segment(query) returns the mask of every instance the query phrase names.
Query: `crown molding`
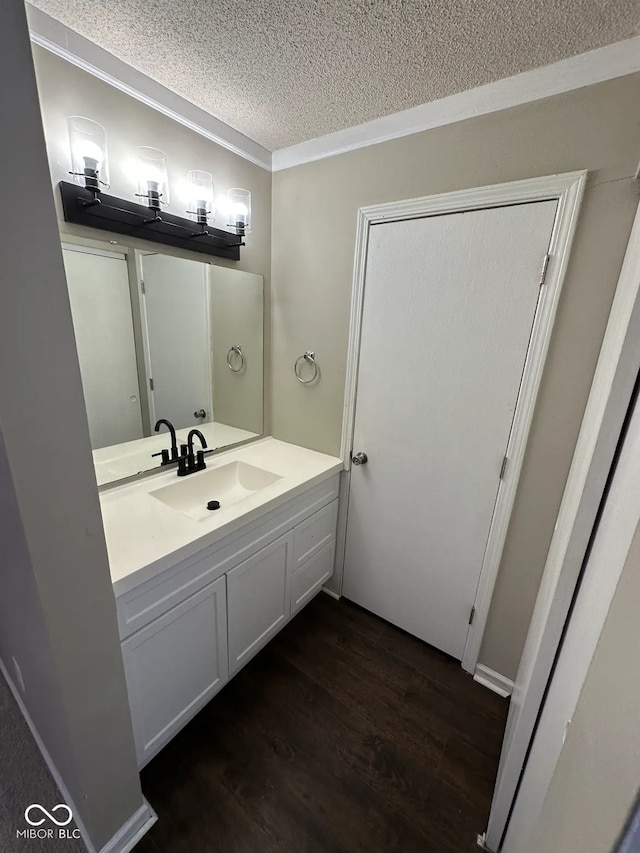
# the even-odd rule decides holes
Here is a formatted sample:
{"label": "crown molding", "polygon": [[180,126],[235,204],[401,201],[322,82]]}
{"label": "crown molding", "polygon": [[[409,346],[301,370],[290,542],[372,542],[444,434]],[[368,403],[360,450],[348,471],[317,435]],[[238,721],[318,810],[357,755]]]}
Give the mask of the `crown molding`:
{"label": "crown molding", "polygon": [[271,170],[272,152],[132,67],[30,4],[26,3],[31,38],[33,42],[184,126],[237,155],[267,170]]}
{"label": "crown molding", "polygon": [[272,152],[246,136],[132,67],[27,2],[27,9],[31,38],[33,42],[215,143],[268,171],[278,171],[523,104],[532,102],[640,71],[640,36],[623,41],[437,100]]}
{"label": "crown molding", "polygon": [[557,95],[640,71],[640,36],[638,36],[529,71],[349,128],[328,134],[273,152],[272,171],[279,171],[383,142]]}

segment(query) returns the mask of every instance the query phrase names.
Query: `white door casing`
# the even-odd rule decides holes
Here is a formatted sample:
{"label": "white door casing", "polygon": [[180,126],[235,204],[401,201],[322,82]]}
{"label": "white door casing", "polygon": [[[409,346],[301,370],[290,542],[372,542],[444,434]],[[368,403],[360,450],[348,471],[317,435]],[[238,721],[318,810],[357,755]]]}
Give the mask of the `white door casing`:
{"label": "white door casing", "polygon": [[[609,489],[564,637],[528,759],[513,814],[509,822],[503,850],[513,853],[528,850],[535,827],[533,816],[539,817],[587,676],[640,519],[640,505],[638,501],[638,481],[640,477],[640,404],[636,400],[626,435]],[[624,692],[610,698],[615,703],[624,702]],[[587,766],[589,771],[596,772],[599,768],[592,763]],[[492,841],[492,849],[498,849],[497,844]]]}
{"label": "white door casing", "polygon": [[[211,347],[209,313],[209,291],[205,263],[159,254],[144,254],[141,259],[144,287],[143,304],[153,389],[151,395],[153,403],[152,420],[164,417],[169,419],[177,429],[189,427],[213,420]],[[204,408],[206,415],[201,421],[194,417],[194,412]]]}
{"label": "white door casing", "polygon": [[127,262],[124,254],[64,244],[63,255],[91,440],[94,449],[137,439],[143,436],[142,419]]}
{"label": "white door casing", "polygon": [[[486,838],[489,849],[497,850],[507,824],[515,793],[543,700],[608,476],[640,366],[640,210],[639,206],[628,244],[582,424],[575,450],[514,688]],[[536,740],[522,783],[512,818],[518,830],[525,837],[534,826],[562,744],[561,739],[554,743],[550,740],[544,744],[545,761],[536,763]],[[599,575],[598,607],[610,596],[613,568]],[[577,669],[589,657],[589,647],[583,642],[572,664]],[[591,619],[590,632],[596,627],[596,620]],[[516,831],[510,826],[510,844]]]}
{"label": "white door casing", "polygon": [[[349,469],[352,444],[363,310],[364,284],[368,246],[373,224],[418,218],[458,211],[465,211],[538,201],[557,201],[558,208],[549,253],[547,272],[536,315],[508,447],[509,464],[498,496],[475,600],[476,614],[467,640],[462,666],[469,671],[474,671],[520,472],[525,446],[568,258],[586,177],[585,172],[530,179],[497,186],[483,187],[395,203],[372,206],[359,210],[345,398],[342,449],[345,468]],[[342,567],[337,565],[338,578]]]}

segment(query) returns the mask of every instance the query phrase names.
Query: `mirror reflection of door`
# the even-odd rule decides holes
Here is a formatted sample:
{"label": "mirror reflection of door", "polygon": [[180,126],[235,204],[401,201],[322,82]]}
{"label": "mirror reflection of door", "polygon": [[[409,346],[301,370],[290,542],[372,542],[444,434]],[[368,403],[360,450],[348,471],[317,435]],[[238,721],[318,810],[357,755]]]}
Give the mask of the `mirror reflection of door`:
{"label": "mirror reflection of door", "polygon": [[[167,418],[179,429],[214,420],[212,396],[211,353],[208,291],[205,264],[180,258],[157,254],[146,254],[142,259],[144,287],[144,302],[151,369],[153,410],[152,419]],[[201,418],[194,415],[202,410],[206,413]]]}
{"label": "mirror reflection of door", "polygon": [[127,263],[125,254],[65,245],[63,254],[91,440],[94,449],[142,438],[143,431]]}

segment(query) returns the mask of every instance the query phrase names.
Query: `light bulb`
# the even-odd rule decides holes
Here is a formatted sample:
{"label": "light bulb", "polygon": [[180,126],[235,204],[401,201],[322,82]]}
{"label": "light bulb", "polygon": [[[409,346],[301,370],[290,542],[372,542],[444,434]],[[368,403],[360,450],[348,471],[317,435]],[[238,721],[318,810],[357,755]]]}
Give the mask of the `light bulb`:
{"label": "light bulb", "polygon": [[187,194],[188,198],[188,202],[194,205],[199,204],[205,205],[210,205],[212,201],[212,192],[208,191],[205,187],[199,186],[189,186]]}
{"label": "light bulb", "polygon": [[198,170],[190,170],[187,174],[186,196],[189,207],[187,212],[198,222],[204,225],[207,221],[207,217],[213,212],[213,178],[211,173]]}
{"label": "light bulb", "polygon": [[84,163],[84,168],[91,169],[98,172],[101,169],[103,161],[103,152],[99,145],[87,139],[78,139],[74,145],[74,154],[76,158]]}
{"label": "light bulb", "polygon": [[166,158],[163,152],[151,147],[144,146],[137,148],[137,170],[138,196],[146,200],[149,207],[154,210],[160,210],[160,203],[169,204],[169,199]]}
{"label": "light bulb", "polygon": [[233,207],[233,215],[236,222],[240,222],[245,225],[248,214],[248,208],[245,204],[241,203],[236,203]]}
{"label": "light bulb", "polygon": [[139,179],[148,184],[154,184],[153,189],[158,190],[163,181],[164,177],[160,169],[150,164],[145,163],[140,165],[139,174]]}
{"label": "light bulb", "polygon": [[237,188],[230,188],[227,192],[228,207],[227,214],[227,221],[229,226],[234,229],[235,233],[240,236],[244,236],[250,232],[251,228],[251,193],[247,189]]}
{"label": "light bulb", "polygon": [[67,120],[71,156],[72,174],[76,182],[95,193],[100,193],[100,186],[109,186],[106,134],[103,127],[92,120],[81,116],[69,116]]}

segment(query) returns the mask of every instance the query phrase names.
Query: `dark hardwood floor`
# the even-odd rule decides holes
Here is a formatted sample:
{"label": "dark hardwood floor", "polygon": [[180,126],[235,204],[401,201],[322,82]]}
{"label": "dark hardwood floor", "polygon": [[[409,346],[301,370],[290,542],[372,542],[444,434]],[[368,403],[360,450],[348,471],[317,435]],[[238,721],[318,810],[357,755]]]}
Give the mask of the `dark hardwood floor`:
{"label": "dark hardwood floor", "polygon": [[248,664],[142,772],[143,789],[160,820],[136,848],[136,853],[269,853],[277,851],[300,853],[401,851],[405,853],[474,853],[477,834],[486,828],[508,703],[474,682],[454,660],[357,607],[321,594]]}

